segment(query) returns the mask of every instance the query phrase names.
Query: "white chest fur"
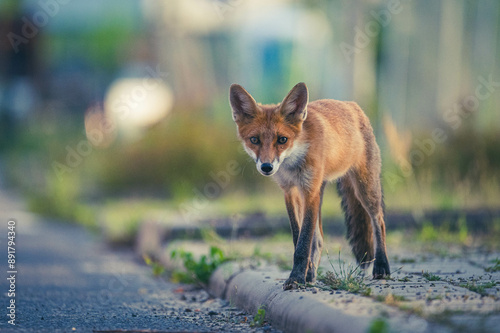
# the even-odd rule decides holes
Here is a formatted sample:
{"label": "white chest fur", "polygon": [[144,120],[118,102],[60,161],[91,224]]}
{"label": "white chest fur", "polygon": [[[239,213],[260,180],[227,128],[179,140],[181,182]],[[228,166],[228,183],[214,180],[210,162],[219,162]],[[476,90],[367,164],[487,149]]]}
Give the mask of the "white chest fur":
{"label": "white chest fur", "polygon": [[312,171],[307,166],[305,162],[309,147],[309,144],[305,143],[297,143],[291,148],[283,153],[282,157],[284,158],[277,173],[273,177],[282,187],[297,186],[304,188],[309,187],[312,179]]}

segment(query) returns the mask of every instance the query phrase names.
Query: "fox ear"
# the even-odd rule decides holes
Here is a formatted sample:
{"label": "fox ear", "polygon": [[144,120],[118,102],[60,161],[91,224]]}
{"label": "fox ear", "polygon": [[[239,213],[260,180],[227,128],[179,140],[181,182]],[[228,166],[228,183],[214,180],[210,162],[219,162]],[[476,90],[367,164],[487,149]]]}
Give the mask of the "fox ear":
{"label": "fox ear", "polygon": [[232,84],[230,88],[230,92],[229,97],[232,110],[233,120],[238,123],[239,122],[243,122],[250,119],[254,118],[255,113],[257,109],[257,103],[249,93],[241,86],[237,84]]}
{"label": "fox ear", "polygon": [[286,120],[294,124],[305,120],[307,116],[308,90],[305,84],[302,82],[295,85],[284,99],[280,105],[280,109],[281,114],[285,116]]}

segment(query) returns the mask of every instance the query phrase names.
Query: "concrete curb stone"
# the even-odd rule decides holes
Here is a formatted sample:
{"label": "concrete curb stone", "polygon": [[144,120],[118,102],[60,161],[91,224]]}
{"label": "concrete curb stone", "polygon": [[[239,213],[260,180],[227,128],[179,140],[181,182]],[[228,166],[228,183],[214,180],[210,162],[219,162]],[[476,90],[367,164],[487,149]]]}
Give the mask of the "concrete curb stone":
{"label": "concrete curb stone", "polygon": [[[453,332],[459,330],[471,332],[493,332],[500,323],[500,272],[486,273],[484,268],[490,265],[492,259],[498,258],[498,252],[488,254],[468,255],[467,259],[449,258],[434,256],[418,259],[405,263],[395,271],[391,280],[376,280],[369,282],[373,297],[365,297],[342,291],[327,291],[316,288],[283,291],[282,285],[290,272],[282,272],[275,266],[261,266],[255,267],[255,263],[229,262],[219,267],[212,275],[207,290],[211,295],[227,300],[234,306],[255,314],[261,306],[265,310],[266,318],[275,328],[290,332],[368,332],[375,320],[381,319],[390,332]],[[152,230],[139,232],[136,251],[140,255],[146,253],[158,259],[167,267],[174,267],[165,250],[165,230],[153,223],[142,226]],[[484,282],[493,281],[497,283],[496,287],[485,290],[485,296],[464,288],[460,285],[468,281]],[[442,279],[438,281],[429,281],[423,277],[423,273],[428,271]],[[383,300],[389,295],[394,295],[392,303]],[[326,266],[328,260],[322,260]],[[196,253],[196,245],[192,249]],[[396,260],[394,267],[399,265]],[[433,318],[429,322],[426,318]]]}
{"label": "concrete curb stone", "polygon": [[269,266],[256,270],[244,270],[236,263],[228,263],[220,267],[212,276],[209,285],[209,292],[215,296],[228,300],[231,304],[252,313],[256,313],[259,308],[264,308],[266,312],[266,318],[273,326],[286,332],[313,332],[317,333],[328,332],[368,332],[373,322],[378,318],[382,318],[388,325],[390,332],[448,332],[448,328],[429,324],[425,320],[414,315],[408,314],[369,298],[348,293],[343,291],[331,292],[312,288],[284,291],[282,285],[287,276],[288,272],[280,272],[277,267]]}

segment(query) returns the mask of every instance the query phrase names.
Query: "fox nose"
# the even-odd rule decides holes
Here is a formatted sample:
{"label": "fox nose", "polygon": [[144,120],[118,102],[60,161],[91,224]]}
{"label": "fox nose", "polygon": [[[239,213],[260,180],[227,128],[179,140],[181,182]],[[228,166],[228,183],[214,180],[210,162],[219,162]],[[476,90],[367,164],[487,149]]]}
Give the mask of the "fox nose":
{"label": "fox nose", "polygon": [[270,173],[273,169],[273,167],[271,163],[263,163],[261,166],[261,170],[266,173]]}

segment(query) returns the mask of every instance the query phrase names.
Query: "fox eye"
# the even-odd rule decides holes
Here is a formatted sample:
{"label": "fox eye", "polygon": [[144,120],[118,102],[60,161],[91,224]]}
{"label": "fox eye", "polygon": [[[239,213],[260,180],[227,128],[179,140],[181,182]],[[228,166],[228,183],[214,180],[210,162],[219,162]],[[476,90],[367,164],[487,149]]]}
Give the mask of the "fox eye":
{"label": "fox eye", "polygon": [[257,137],[250,137],[250,142],[253,144],[259,144],[260,141],[259,140]]}
{"label": "fox eye", "polygon": [[285,144],[287,141],[288,140],[287,137],[282,136],[278,137],[278,141],[277,139],[278,144]]}

